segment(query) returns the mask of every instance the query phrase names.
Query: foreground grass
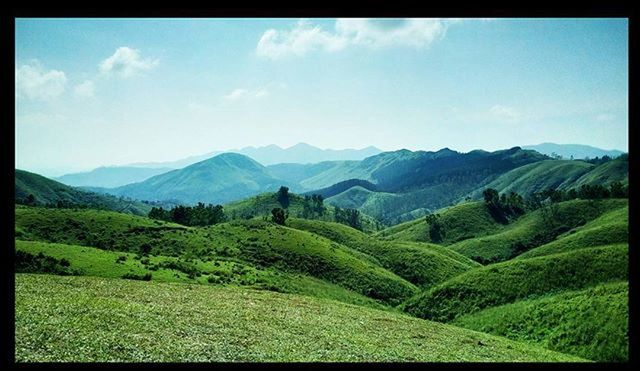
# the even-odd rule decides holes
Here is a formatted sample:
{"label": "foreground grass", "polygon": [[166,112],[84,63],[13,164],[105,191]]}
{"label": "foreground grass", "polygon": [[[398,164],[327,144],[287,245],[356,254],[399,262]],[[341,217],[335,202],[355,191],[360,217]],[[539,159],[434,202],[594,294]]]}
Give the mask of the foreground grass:
{"label": "foreground grass", "polygon": [[15,356],[17,362],[50,361],[118,361],[133,362],[156,361],[476,361],[585,361],[580,358],[448,325],[425,321],[399,314],[314,298],[252,290],[82,277],[16,274]]}
{"label": "foreground grass", "polygon": [[527,300],[488,309],[471,315],[461,317],[451,323],[458,326],[507,337],[513,339],[543,346],[550,349],[567,353],[602,362],[627,361],[629,348],[628,329],[629,310],[628,299],[628,282],[617,282],[598,286],[580,291],[559,294],[532,300]]}

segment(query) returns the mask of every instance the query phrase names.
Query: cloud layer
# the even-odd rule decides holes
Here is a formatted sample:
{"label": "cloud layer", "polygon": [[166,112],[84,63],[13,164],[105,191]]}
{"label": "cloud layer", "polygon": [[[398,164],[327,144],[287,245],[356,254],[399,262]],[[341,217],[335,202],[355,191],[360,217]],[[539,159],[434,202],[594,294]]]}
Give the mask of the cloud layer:
{"label": "cloud layer", "polygon": [[38,60],[34,60],[29,64],[25,64],[15,70],[16,96],[25,97],[32,99],[48,100],[56,97],[62,94],[65,90],[67,79],[64,72],[56,70],[50,70],[46,71]]}
{"label": "cloud layer", "polygon": [[269,29],[264,32],[257,45],[256,55],[271,59],[276,59],[291,55],[300,56],[312,51],[336,52],[342,50],[351,45],[359,45],[374,48],[380,48],[392,46],[402,46],[420,49],[428,46],[444,36],[449,25],[460,22],[460,20],[431,18],[385,19],[349,18],[336,20],[333,31],[326,31],[304,19],[297,22],[291,30],[281,30]]}
{"label": "cloud layer", "polygon": [[158,65],[159,61],[156,59],[142,59],[139,50],[126,47],[119,47],[114,54],[100,63],[99,68],[100,72],[104,74],[114,73],[126,78],[134,75],[142,71],[151,69]]}

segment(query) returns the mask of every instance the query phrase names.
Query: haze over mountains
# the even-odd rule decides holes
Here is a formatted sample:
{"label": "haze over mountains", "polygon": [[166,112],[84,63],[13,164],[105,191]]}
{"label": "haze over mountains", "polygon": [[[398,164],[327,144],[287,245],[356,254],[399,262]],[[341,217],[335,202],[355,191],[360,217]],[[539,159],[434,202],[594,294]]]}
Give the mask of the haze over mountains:
{"label": "haze over mountains", "polygon": [[321,149],[305,143],[299,143],[287,148],[282,148],[274,144],[261,147],[255,147],[251,146],[225,151],[214,151],[201,155],[189,157],[175,161],[165,162],[146,162],[130,164],[129,166],[155,168],[161,167],[178,169],[196,163],[222,153],[238,153],[250,157],[263,165],[269,165],[281,163],[315,163],[323,161],[352,160],[361,160],[365,158],[383,152],[375,147],[371,146],[361,149],[343,149],[339,150],[329,149]]}

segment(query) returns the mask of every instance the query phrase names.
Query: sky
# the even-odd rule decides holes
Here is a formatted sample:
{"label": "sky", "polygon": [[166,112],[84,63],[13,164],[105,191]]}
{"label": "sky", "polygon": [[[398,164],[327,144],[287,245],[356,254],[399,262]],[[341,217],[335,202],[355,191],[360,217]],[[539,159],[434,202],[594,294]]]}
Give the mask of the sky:
{"label": "sky", "polygon": [[375,146],[383,150],[437,150],[445,147],[463,152],[475,149],[494,150],[545,142],[586,144],[606,149],[628,150],[628,20],[624,18],[594,19],[299,19],[22,19],[16,19],[15,46],[16,167],[50,176],[105,166],[168,161],[219,150],[275,144],[286,148],[302,141],[321,148],[343,149]]}

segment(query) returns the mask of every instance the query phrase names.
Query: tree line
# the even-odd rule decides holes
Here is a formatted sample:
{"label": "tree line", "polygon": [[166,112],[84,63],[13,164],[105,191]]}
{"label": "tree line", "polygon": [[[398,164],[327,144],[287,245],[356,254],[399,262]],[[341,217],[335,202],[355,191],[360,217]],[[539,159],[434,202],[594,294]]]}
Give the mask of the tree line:
{"label": "tree line", "polygon": [[224,210],[222,205],[214,205],[210,204],[206,205],[200,202],[195,206],[189,206],[179,205],[169,209],[165,209],[162,207],[153,207],[147,216],[152,219],[163,220],[189,226],[203,226],[221,223],[227,220]]}

